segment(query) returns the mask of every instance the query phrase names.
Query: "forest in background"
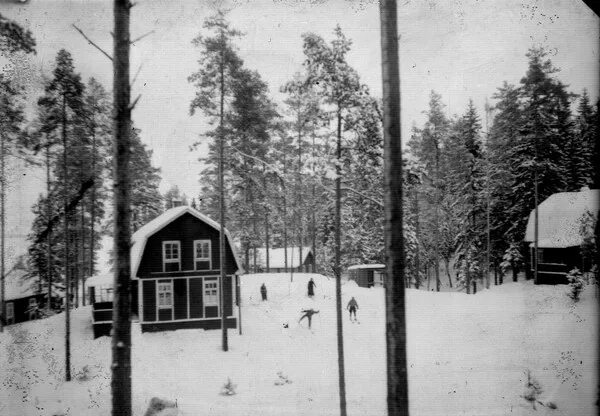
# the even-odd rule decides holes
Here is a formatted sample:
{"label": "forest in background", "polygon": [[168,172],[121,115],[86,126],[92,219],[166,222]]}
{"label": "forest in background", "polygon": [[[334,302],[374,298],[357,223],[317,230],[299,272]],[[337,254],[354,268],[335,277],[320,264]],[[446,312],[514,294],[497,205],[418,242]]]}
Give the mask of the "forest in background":
{"label": "forest in background", "polygon": [[[235,44],[243,34],[231,26],[222,12],[206,20],[203,31],[193,41],[199,51],[198,70],[188,78],[197,93],[189,108],[192,115],[199,112],[213,127],[199,138],[198,144],[209,142],[209,152],[198,156],[206,165],[200,176],[201,193],[190,198],[174,187],[162,196],[158,190],[160,171],[151,165],[151,151],[142,143],[143,132],[134,129],[132,169],[132,232],[162,212],[174,199],[193,205],[213,219],[219,219],[218,170],[218,137],[224,137],[226,223],[238,244],[247,271],[256,269],[255,248],[312,247],[319,273],[332,274],[336,231],[340,230],[341,268],[358,263],[383,262],[383,151],[381,103],[360,80],[360,76],[345,60],[353,44],[337,26],[329,42],[319,34],[305,33],[300,40],[305,59],[302,69],[280,88],[287,97],[281,105],[269,96],[269,87],[258,72],[246,67]],[[493,93],[484,115],[479,114],[471,101],[460,115],[446,114],[443,98],[432,90],[425,125],[413,127],[404,159],[406,286],[420,287],[433,274],[438,291],[442,280],[471,291],[471,282],[486,281],[485,270],[493,269],[500,283],[504,272],[522,268],[526,248],[522,242],[527,218],[533,207],[533,182],[537,171],[540,201],[556,192],[599,186],[592,166],[597,154],[598,103],[593,104],[585,90],[574,94],[563,84],[545,49],[533,47],[524,55],[530,66],[521,80],[508,80]],[[46,169],[47,187],[32,208],[36,216],[29,239],[28,271],[42,290],[43,282],[64,279],[66,263],[74,284],[94,274],[94,262],[100,236],[109,229],[111,149],[111,106],[107,90],[93,78],[83,82],[68,51],[60,50],[31,120],[25,118],[22,88],[9,72],[2,75],[2,104],[11,116],[2,118],[6,156],[18,155]],[[335,223],[335,178],[341,177],[341,223],[338,230]],[[35,44],[32,37],[29,47],[5,46],[5,56],[32,52]],[[336,139],[341,139],[341,153],[337,154]],[[439,276],[442,263],[447,276]]]}

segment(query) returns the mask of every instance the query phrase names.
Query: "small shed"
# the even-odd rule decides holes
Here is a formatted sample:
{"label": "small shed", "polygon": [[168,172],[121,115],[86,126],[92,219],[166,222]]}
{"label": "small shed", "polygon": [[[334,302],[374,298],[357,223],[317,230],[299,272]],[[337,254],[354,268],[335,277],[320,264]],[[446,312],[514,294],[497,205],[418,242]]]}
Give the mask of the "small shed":
{"label": "small shed", "polygon": [[[314,255],[311,248],[307,246],[303,247],[295,246],[284,248],[273,248],[269,249],[269,260],[267,268],[267,253],[266,248],[260,248],[256,249],[256,261],[259,271],[270,273],[281,273],[286,271],[286,264],[285,260],[287,251],[287,272],[310,273],[315,273],[315,262]],[[250,262],[252,265],[252,256]]]}
{"label": "small shed", "polygon": [[5,285],[4,300],[5,310],[3,322],[4,326],[32,320],[39,318],[39,310],[46,306],[46,292],[39,293],[37,290],[37,283],[26,279],[26,271],[18,269],[14,269],[5,274]]}
{"label": "small shed", "polygon": [[360,287],[376,287],[384,285],[385,268],[385,264],[363,264],[359,265],[355,265],[348,267],[348,278],[355,281]]}
{"label": "small shed", "polygon": [[[564,192],[553,194],[541,203],[538,207],[538,283],[552,284],[561,283],[567,283],[566,274],[575,267],[582,271],[589,271],[592,263],[582,256],[581,246],[584,241],[584,236],[581,232],[582,219],[587,215],[591,215],[594,222],[591,228],[594,230],[598,215],[600,196],[600,190],[592,190],[585,188],[578,192]],[[535,231],[535,210],[532,210],[528,220],[524,241],[529,243],[529,255],[527,271],[529,276],[533,277],[535,265],[534,239]]]}

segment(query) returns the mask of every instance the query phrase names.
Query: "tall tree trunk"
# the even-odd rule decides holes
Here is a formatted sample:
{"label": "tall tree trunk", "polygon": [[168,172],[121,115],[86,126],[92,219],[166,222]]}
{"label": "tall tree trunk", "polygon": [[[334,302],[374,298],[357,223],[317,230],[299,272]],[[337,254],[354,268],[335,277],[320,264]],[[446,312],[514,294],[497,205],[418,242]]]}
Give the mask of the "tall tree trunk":
{"label": "tall tree trunk", "polygon": [[0,332],[3,332],[6,318],[5,295],[5,141],[4,132],[0,132],[0,290],[1,294],[0,303]]}
{"label": "tall tree trunk", "polygon": [[402,154],[401,133],[400,81],[398,55],[397,7],[395,0],[381,0],[380,5],[384,121],[384,192],[386,269],[387,273],[385,285],[386,299],[387,391],[388,416],[401,416],[408,415],[408,386],[407,371],[404,274],[405,270],[403,228]]}
{"label": "tall tree trunk", "polygon": [[270,253],[270,247],[269,224],[269,208],[266,201],[268,200],[267,195],[267,178],[265,170],[267,170],[263,164],[263,185],[264,199],[265,203],[264,203],[265,237],[265,246],[266,260],[265,258],[266,271],[268,272],[270,265],[269,255]]}
{"label": "tall tree trunk", "polygon": [[415,227],[416,239],[417,243],[415,261],[416,265],[415,288],[418,290],[421,284],[420,277],[420,215],[419,208],[418,189],[415,185],[415,213],[416,217],[415,222]]}
{"label": "tall tree trunk", "polygon": [[[95,126],[92,131],[92,173],[94,180],[94,184],[91,190],[90,222],[90,237],[89,260],[89,276],[94,276],[95,271],[94,268],[95,237],[96,205],[96,184],[95,182],[97,177],[96,172],[96,145]],[[90,299],[90,303],[94,302]],[[84,292],[84,299],[86,295]]]}
{"label": "tall tree trunk", "polygon": [[52,232],[49,221],[52,215],[51,199],[50,192],[51,194],[50,175],[50,142],[47,134],[46,137],[46,212],[46,216],[48,223],[48,230],[46,240],[47,247],[46,248],[46,258],[47,280],[48,287],[47,292],[48,301],[47,302],[47,312],[50,313],[52,308],[52,295],[53,273],[51,238]]}
{"label": "tall tree trunk", "polygon": [[68,212],[67,213],[68,203],[68,197],[67,148],[66,115],[66,98],[63,92],[62,113],[62,133],[63,155],[63,179],[64,183],[63,188],[63,201],[64,219],[63,223],[64,241],[64,264],[65,286],[65,375],[66,381],[71,381],[70,350],[70,332],[71,282],[70,275],[69,252],[70,248]]}
{"label": "tall tree trunk", "polygon": [[[283,231],[284,253],[284,272],[287,273],[288,271],[288,251],[287,228],[287,189],[286,184],[284,179],[281,179],[282,190],[283,198]],[[287,160],[284,152],[283,159],[283,175],[285,178],[287,171]],[[293,277],[291,279],[293,282]]]}
{"label": "tall tree trunk", "polygon": [[114,0],[114,39],[113,67],[114,73],[113,82],[114,120],[113,130],[114,138],[113,150],[114,166],[114,245],[116,253],[116,265],[114,275],[113,323],[112,344],[112,377],[111,384],[113,416],[132,416],[131,361],[131,351],[130,258],[131,222],[130,189],[131,185],[129,168],[131,152],[130,147],[131,116],[129,79],[130,75],[129,55],[130,41],[129,25],[131,4],[129,0]]}
{"label": "tall tree trunk", "polygon": [[[222,347],[223,351],[228,351],[228,339],[225,309],[225,293],[226,267],[225,234],[225,215],[224,180],[224,107],[225,84],[224,73],[224,52],[221,48],[220,55],[220,109],[219,132],[219,184],[220,228],[220,285],[221,311],[222,339]],[[224,41],[224,35],[221,28],[221,37]]]}
{"label": "tall tree trunk", "polygon": [[299,264],[298,268],[301,273],[303,270],[302,260],[303,244],[303,231],[302,216],[303,212],[302,193],[302,182],[301,178],[302,160],[302,136],[301,131],[302,121],[299,120],[298,139],[298,167],[297,178],[296,201],[297,225],[298,240],[299,252],[298,254],[299,258]]}
{"label": "tall tree trunk", "polygon": [[445,264],[446,272],[448,279],[450,288],[453,288],[452,278],[451,277],[450,270],[449,272],[450,263],[449,259],[445,258],[444,260]]}
{"label": "tall tree trunk", "polygon": [[534,264],[534,283],[537,284],[539,283],[538,276],[538,261],[539,251],[538,247],[539,229],[539,216],[538,207],[539,203],[538,186],[538,170],[537,166],[538,160],[537,137],[535,135],[534,142],[534,202],[535,206],[534,211],[534,254],[533,258]]}
{"label": "tall tree trunk", "polygon": [[[311,194],[311,207],[312,205],[311,214],[311,242],[313,258],[313,267],[312,272],[317,274],[317,264],[316,241],[316,215],[315,213],[316,209],[315,205],[316,201],[316,187],[313,179]],[[313,161],[315,158],[315,136],[313,132],[312,139],[312,153]],[[315,165],[313,162],[313,177],[315,173]]]}
{"label": "tall tree trunk", "polygon": [[340,104],[338,102],[337,121],[337,146],[336,157],[337,161],[336,166],[335,193],[336,197],[335,204],[335,257],[334,270],[336,282],[336,299],[337,321],[337,336],[338,358],[339,390],[340,402],[340,416],[347,416],[346,405],[345,372],[344,357],[343,332],[342,310],[341,289],[341,165],[341,153],[342,119]]}
{"label": "tall tree trunk", "polygon": [[439,172],[439,163],[440,153],[439,146],[436,142],[435,157],[435,202],[435,240],[435,267],[436,291],[440,292],[440,283],[439,268],[440,264],[439,243],[440,239],[439,226],[439,210],[440,200],[439,183],[440,179]]}

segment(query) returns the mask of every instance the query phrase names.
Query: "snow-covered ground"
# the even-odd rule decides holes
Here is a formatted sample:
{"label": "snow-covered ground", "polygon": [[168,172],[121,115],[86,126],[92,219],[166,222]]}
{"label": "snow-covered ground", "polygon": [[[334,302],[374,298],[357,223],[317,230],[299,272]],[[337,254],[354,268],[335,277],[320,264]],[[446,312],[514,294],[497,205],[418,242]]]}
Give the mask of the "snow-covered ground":
{"label": "snow-covered ground", "polygon": [[[597,413],[598,373],[598,295],[588,286],[577,304],[566,296],[566,286],[535,286],[530,282],[509,283],[470,296],[460,293],[407,290],[408,352],[411,415],[591,415]],[[221,352],[221,331],[184,330],[141,334],[137,324],[133,325],[133,379],[135,415],[142,416],[151,398],[156,396],[177,402],[180,415],[338,415],[338,396],[334,282],[321,275],[295,274],[293,283],[287,274],[243,275],[243,335],[229,330],[230,352]],[[64,383],[64,315],[12,326],[0,335],[0,415],[13,416],[40,415],[110,415],[110,338],[92,339],[90,307],[74,310],[72,336],[74,382]],[[384,311],[384,290],[359,288],[351,281],[343,285],[344,307],[352,295],[357,298],[359,323],[350,323],[344,310],[344,326],[348,415],[386,415]],[[535,411],[523,398],[527,369],[538,380],[543,390],[538,399],[543,403],[554,402],[556,410],[539,405]],[[317,308],[312,330],[298,320],[302,308]],[[236,395],[224,396],[219,393],[229,377],[236,386]],[[315,299],[306,298],[306,282],[312,276],[317,284]],[[260,301],[259,286],[266,283],[269,301]],[[280,371],[292,383],[278,383]]]}

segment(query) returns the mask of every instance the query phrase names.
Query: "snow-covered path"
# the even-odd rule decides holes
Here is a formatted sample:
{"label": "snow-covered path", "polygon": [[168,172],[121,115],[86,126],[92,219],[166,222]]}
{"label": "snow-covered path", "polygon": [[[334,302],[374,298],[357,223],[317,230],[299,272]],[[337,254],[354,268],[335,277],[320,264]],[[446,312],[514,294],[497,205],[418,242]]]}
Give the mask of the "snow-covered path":
{"label": "snow-covered path", "polygon": [[[460,293],[407,290],[408,353],[411,415],[590,415],[596,413],[598,353],[598,300],[591,286],[576,305],[565,295],[565,286],[535,286],[530,282],[507,283],[470,296]],[[140,334],[138,324],[133,325],[133,377],[135,414],[141,416],[153,395],[177,402],[181,415],[338,415],[337,346],[335,327],[335,282],[320,275],[295,274],[293,283],[285,273],[242,276],[243,335],[229,330],[229,352],[221,351],[221,331],[186,330]],[[110,415],[110,338],[92,339],[89,308],[80,308],[73,313],[73,368],[78,377],[71,383],[62,383],[64,316],[11,326],[0,337],[0,366],[3,382],[0,386],[0,415]],[[344,308],[344,332],[348,415],[386,415],[384,308],[384,294],[381,288],[364,289],[351,282],[343,284],[343,308],[354,295],[360,307],[358,313],[359,323],[351,323]],[[522,398],[527,368],[544,388],[539,401],[556,403],[556,411],[539,405],[536,412]],[[310,331],[305,320],[298,325],[301,309],[318,309]],[[218,394],[229,377],[237,387],[233,397]],[[306,297],[306,283],[313,276],[317,285],[314,299]],[[269,301],[260,302],[259,286],[266,283]],[[292,383],[280,383],[279,371]]]}

